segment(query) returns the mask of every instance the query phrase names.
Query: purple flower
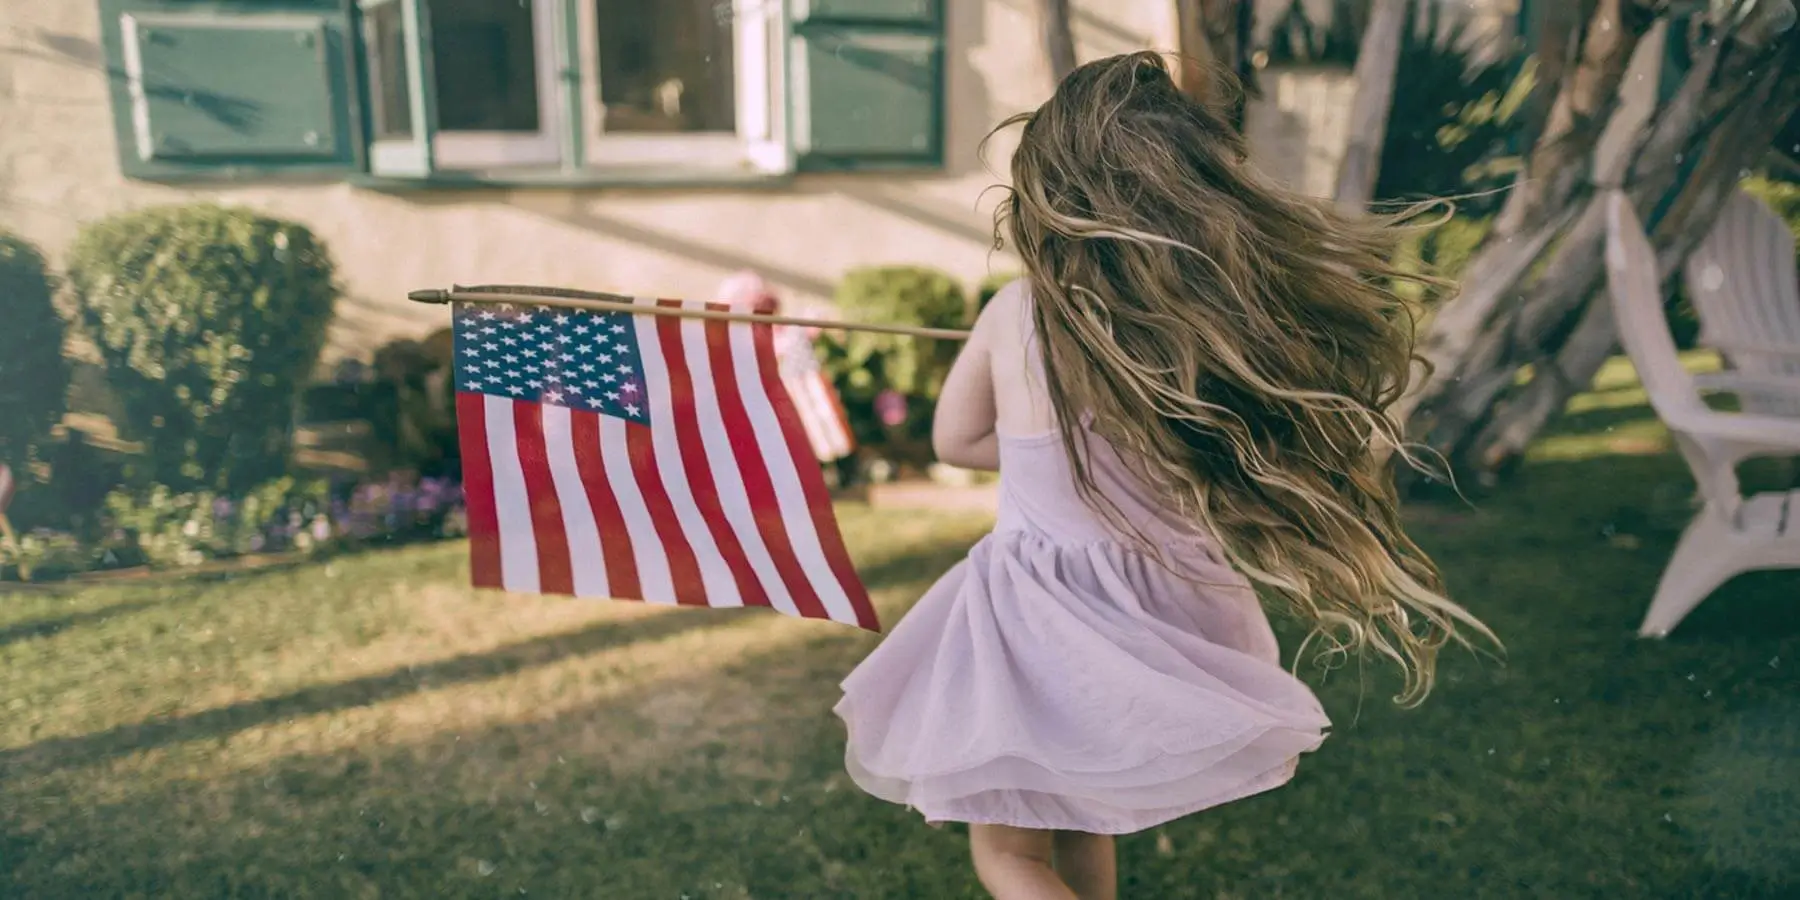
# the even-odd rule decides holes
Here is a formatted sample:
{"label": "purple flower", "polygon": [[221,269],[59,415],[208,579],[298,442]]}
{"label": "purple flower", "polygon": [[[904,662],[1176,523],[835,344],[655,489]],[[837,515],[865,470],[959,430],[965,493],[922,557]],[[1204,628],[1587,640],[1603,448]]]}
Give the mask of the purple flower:
{"label": "purple flower", "polygon": [[881,391],[874,400],[874,409],[880,421],[888,427],[896,427],[906,422],[908,405],[906,397],[893,389]]}

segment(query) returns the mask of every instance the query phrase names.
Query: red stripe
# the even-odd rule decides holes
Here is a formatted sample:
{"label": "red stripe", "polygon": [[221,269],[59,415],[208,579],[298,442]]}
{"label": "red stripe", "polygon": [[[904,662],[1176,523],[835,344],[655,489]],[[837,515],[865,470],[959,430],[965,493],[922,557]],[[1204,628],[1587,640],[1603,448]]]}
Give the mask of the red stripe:
{"label": "red stripe", "polygon": [[782,516],[776,491],[743,399],[744,385],[736,379],[728,324],[723,322],[707,322],[706,333],[710,362],[719,390],[719,400],[722,418],[759,532],[781,579],[802,617],[828,618],[822,601],[813,587],[794,549]]}
{"label": "red stripe", "polygon": [[616,599],[643,600],[630,534],[619,503],[606,473],[600,448],[599,413],[576,411],[571,413],[571,432],[578,471],[597,524],[609,597]]}
{"label": "red stripe", "polygon": [[560,501],[550,469],[543,426],[543,408],[539,403],[513,400],[515,436],[533,528],[539,572],[539,589],[540,593],[569,595],[574,593],[570,555]]}
{"label": "red stripe", "polygon": [[648,427],[636,422],[624,421],[627,447],[635,480],[644,500],[658,538],[670,565],[677,604],[706,606],[705,588],[699,572],[697,558],[681,528],[670,497],[664,485],[655,456],[652,433]]}
{"label": "red stripe", "polygon": [[485,421],[485,395],[459,392],[456,398],[465,508],[471,547],[471,580],[476,587],[497,588],[502,586],[500,535]]}
{"label": "red stripe", "polygon": [[781,381],[769,325],[753,325],[756,358],[762,375],[764,389],[769,396],[795,466],[817,534],[831,570],[849,598],[859,626],[872,631],[879,631],[879,625],[867,591],[856,572],[837,526],[820,464],[810,452],[804,429]]}
{"label": "red stripe", "polygon": [[[656,328],[670,387],[671,414],[684,471],[702,518],[731,573],[744,606],[768,606],[770,601],[724,511],[718,496],[717,485],[701,434],[692,374],[686,361],[681,332],[682,320],[672,316],[657,316]],[[666,307],[681,307],[680,301],[659,300],[658,305]],[[715,372],[713,381],[718,382],[721,376]]]}

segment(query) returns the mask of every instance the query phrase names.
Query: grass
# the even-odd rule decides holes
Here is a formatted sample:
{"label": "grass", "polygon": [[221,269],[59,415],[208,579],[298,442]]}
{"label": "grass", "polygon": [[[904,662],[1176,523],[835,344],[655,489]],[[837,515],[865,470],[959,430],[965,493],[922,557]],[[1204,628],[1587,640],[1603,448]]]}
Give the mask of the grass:
{"label": "grass", "polygon": [[[0,897],[163,897],[978,898],[961,836],[857,793],[842,774],[835,683],[877,640],[841,627],[754,613],[664,611],[634,605],[478,594],[463,588],[464,548],[441,544],[240,575],[0,594]],[[1545,897],[1777,898],[1800,894],[1800,631],[1797,572],[1744,576],[1710,599],[1666,642],[1639,641],[1632,633],[1690,508],[1691,483],[1628,381],[1610,370],[1505,489],[1472,509],[1414,509],[1414,531],[1445,567],[1456,593],[1508,641],[1505,664],[1449,653],[1435,694],[1417,711],[1389,704],[1394,682],[1380,669],[1304,670],[1337,722],[1334,735],[1286,788],[1121,841],[1124,898]],[[967,513],[879,512],[845,506],[841,521],[888,624],[989,524]]]}

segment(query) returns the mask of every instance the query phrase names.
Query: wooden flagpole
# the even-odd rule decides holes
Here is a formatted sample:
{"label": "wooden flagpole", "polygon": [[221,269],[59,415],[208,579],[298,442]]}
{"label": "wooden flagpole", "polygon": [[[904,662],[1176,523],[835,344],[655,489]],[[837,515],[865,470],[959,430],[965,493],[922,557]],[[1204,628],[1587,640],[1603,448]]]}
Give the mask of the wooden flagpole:
{"label": "wooden flagpole", "polygon": [[943,340],[965,340],[970,336],[967,330],[932,328],[901,325],[865,323],[657,305],[635,301],[628,296],[539,286],[505,285],[458,286],[447,289],[426,289],[409,292],[409,299],[419,303],[444,304],[454,302],[531,305],[601,312],[623,312],[731,322],[745,322],[848,331],[857,330]]}

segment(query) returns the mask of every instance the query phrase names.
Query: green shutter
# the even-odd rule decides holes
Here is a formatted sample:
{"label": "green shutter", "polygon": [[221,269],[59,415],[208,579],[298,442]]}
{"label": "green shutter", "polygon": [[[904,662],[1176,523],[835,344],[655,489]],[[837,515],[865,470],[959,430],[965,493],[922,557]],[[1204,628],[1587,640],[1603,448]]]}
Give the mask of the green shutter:
{"label": "green shutter", "polygon": [[346,0],[244,0],[199,4],[177,0],[99,0],[121,170],[128,176],[153,180],[262,178],[280,174],[341,174],[357,168],[361,153],[361,125],[351,73],[354,48]]}
{"label": "green shutter", "polygon": [[792,27],[788,50],[791,135],[797,168],[808,171],[929,168],[941,166],[944,156],[945,51],[944,0],[791,0]]}

